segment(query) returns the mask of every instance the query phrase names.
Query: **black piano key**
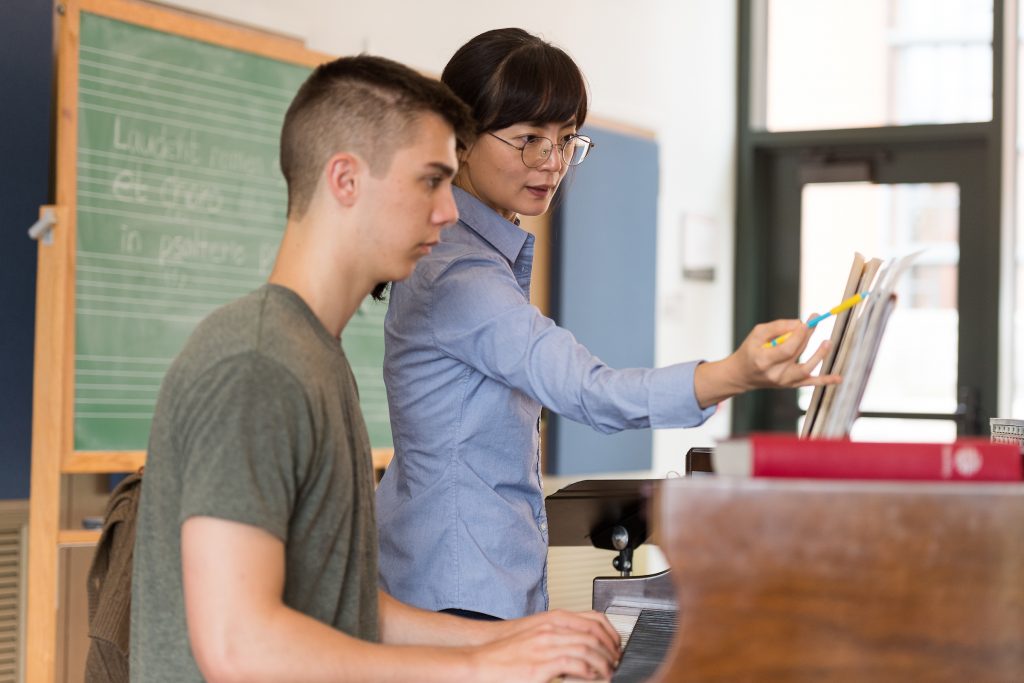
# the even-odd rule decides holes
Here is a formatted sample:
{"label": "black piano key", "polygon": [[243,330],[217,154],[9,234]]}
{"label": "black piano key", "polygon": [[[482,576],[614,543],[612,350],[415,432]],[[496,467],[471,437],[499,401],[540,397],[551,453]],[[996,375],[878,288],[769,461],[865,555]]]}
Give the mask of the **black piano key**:
{"label": "black piano key", "polygon": [[612,683],[642,683],[653,675],[667,654],[677,627],[678,612],[674,610],[643,609],[640,614],[624,651],[619,665],[612,679]]}

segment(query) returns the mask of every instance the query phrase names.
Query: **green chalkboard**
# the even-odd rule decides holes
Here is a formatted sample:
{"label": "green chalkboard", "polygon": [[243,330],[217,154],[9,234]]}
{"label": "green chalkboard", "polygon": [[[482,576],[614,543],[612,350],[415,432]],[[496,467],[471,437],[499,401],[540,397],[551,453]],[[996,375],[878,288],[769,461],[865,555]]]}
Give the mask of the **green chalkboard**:
{"label": "green chalkboard", "polygon": [[[212,310],[262,285],[271,269],[286,218],[286,189],[277,161],[280,127],[285,111],[308,68],[84,12],[80,22],[76,205],[74,450],[145,450],[153,411],[162,376],[196,324]],[[343,343],[357,377],[372,444],[378,449],[392,446],[382,375],[384,305],[366,302],[346,329]]]}

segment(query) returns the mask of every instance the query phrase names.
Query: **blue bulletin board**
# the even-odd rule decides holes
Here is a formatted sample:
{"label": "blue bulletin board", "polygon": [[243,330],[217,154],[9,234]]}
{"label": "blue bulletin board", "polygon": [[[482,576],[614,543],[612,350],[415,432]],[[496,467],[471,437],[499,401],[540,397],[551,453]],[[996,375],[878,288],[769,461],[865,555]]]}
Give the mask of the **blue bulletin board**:
{"label": "blue bulletin board", "polygon": [[[659,158],[656,140],[593,126],[583,129],[597,145],[584,164],[570,171],[552,221],[553,266],[552,289],[552,314],[559,325],[571,331],[580,342],[612,368],[654,367],[657,210],[659,186]],[[635,429],[609,435],[552,414],[549,423],[548,471],[554,474],[576,474],[650,469],[652,462],[652,431]]]}

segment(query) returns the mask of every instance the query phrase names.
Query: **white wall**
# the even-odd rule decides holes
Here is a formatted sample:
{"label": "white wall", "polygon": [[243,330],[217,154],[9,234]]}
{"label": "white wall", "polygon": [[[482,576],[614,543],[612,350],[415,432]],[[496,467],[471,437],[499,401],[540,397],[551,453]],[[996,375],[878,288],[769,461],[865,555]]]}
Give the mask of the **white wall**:
{"label": "white wall", "polygon": [[[494,27],[519,26],[552,41],[571,54],[587,76],[592,92],[592,113],[653,130],[659,140],[662,162],[657,285],[657,363],[661,365],[696,358],[717,359],[731,352],[733,215],[736,76],[736,3],[725,0],[640,0],[629,4],[607,0],[523,0],[515,4],[440,0],[429,3],[388,0],[355,3],[329,0],[171,0],[170,4],[302,38],[312,48],[336,55],[368,51],[438,74],[453,52],[474,35]],[[716,269],[714,282],[683,282],[680,265],[680,228],[685,214],[700,216],[717,228],[712,245]],[[728,432],[728,409],[722,410],[701,429],[658,432],[655,437],[655,471],[682,470],[685,450],[691,445],[707,445]]]}

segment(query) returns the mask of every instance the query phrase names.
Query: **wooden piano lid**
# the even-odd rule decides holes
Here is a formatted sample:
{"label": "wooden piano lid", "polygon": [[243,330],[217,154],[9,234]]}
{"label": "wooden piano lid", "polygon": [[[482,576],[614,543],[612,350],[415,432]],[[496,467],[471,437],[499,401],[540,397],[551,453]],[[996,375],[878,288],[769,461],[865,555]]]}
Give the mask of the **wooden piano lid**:
{"label": "wooden piano lid", "polygon": [[957,681],[1018,681],[1024,674],[1024,485],[1010,484],[900,483],[707,478],[665,481],[655,495],[655,533],[670,563],[679,607],[679,626],[668,656],[655,681]]}

